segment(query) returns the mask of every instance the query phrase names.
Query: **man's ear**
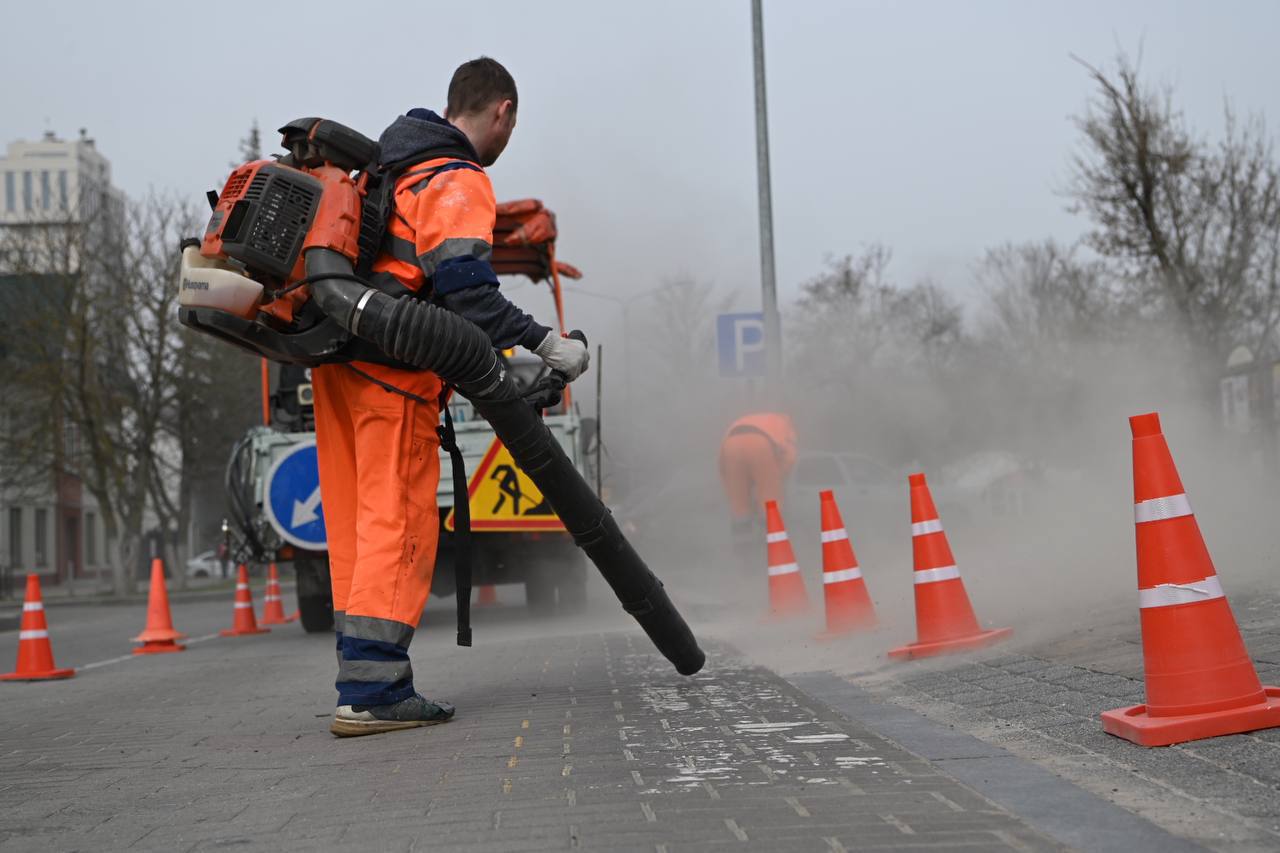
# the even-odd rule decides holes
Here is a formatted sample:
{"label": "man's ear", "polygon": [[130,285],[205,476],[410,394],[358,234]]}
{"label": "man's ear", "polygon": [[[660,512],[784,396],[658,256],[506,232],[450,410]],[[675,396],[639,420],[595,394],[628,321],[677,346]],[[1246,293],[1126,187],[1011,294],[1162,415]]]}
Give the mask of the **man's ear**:
{"label": "man's ear", "polygon": [[508,118],[513,118],[514,104],[511,99],[504,99],[498,102],[495,117],[496,120],[499,124],[510,119]]}

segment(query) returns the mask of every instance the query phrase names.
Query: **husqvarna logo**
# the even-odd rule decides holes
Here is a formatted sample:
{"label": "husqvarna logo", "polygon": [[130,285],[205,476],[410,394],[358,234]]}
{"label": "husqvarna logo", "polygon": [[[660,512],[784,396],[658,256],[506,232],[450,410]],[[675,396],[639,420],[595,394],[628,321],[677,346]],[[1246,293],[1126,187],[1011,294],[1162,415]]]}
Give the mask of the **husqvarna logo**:
{"label": "husqvarna logo", "polygon": [[181,290],[209,290],[210,286],[207,281],[189,279],[184,277],[181,281]]}

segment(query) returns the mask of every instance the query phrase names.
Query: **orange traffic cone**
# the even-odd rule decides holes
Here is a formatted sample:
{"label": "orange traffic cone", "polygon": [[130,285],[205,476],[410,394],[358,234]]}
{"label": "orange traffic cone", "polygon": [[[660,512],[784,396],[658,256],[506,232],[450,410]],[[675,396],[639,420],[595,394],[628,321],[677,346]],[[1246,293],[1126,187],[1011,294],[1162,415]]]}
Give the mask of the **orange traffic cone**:
{"label": "orange traffic cone", "polygon": [[266,633],[271,629],[258,627],[254,615],[252,598],[249,586],[247,567],[243,563],[238,566],[238,575],[235,593],[233,627],[220,632],[220,636],[235,636]]}
{"label": "orange traffic cone", "polygon": [[1158,413],[1131,417],[1139,601],[1147,703],[1102,713],[1103,730],[1144,746],[1157,746],[1280,726],[1280,688],[1261,685],[1211,561],[1161,429]]}
{"label": "orange traffic cone", "polygon": [[297,616],[289,617],[285,616],[280,590],[277,565],[273,562],[269,564],[267,584],[264,599],[264,609],[261,625],[271,625],[286,624],[294,620]]}
{"label": "orange traffic cone", "polygon": [[823,582],[826,616],[826,631],[819,637],[828,638],[855,631],[873,628],[878,624],[874,608],[833,493],[827,490],[820,492],[821,534],[823,557]]}
{"label": "orange traffic cone", "polygon": [[980,627],[966,592],[923,473],[909,474],[914,566],[914,587],[918,642],[891,649],[888,653],[891,658],[921,658],[989,645],[1011,635],[1012,628],[984,630]]}
{"label": "orange traffic cone", "polygon": [[176,641],[187,636],[173,628],[162,559],[156,556],[152,563],[146,628],[134,641],[144,644],[133,650],[133,654],[149,654],[185,651],[185,646]]}
{"label": "orange traffic cone", "polygon": [[485,584],[478,587],[477,602],[477,606],[492,606],[497,604],[496,586],[489,584]]}
{"label": "orange traffic cone", "polygon": [[808,608],[808,601],[800,571],[776,501],[766,501],[767,537],[767,562],[770,608],[772,617],[784,617],[805,612]]}
{"label": "orange traffic cone", "polygon": [[32,573],[27,576],[26,590],[19,634],[19,641],[16,671],[0,675],[0,680],[15,681],[31,681],[70,678],[76,673],[72,668],[59,669],[55,665],[47,627],[38,575]]}

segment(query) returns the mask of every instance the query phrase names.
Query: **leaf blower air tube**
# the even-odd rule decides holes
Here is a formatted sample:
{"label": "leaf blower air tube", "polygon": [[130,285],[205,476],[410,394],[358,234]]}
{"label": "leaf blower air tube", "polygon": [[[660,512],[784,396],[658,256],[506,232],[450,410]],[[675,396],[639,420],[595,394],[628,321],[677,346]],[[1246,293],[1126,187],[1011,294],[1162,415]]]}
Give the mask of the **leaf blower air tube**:
{"label": "leaf blower air tube", "polygon": [[350,332],[369,341],[399,361],[434,372],[461,392],[490,424],[522,470],[535,482],[573,537],[607,581],[626,610],[637,620],[657,648],[683,676],[697,673],[705,664],[705,655],[659,581],[628,542],[613,517],[575,467],[537,413],[517,392],[483,331],[467,319],[432,304],[414,299],[396,299],[359,283],[346,256],[328,249],[314,248],[306,251],[306,273],[316,305]]}

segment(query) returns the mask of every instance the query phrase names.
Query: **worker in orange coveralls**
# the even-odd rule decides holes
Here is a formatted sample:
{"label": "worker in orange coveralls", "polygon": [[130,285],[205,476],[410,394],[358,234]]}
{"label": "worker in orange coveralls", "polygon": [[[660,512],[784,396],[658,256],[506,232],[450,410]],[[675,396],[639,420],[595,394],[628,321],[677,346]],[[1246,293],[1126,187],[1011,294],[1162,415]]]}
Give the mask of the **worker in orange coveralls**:
{"label": "worker in orange coveralls", "polygon": [[[313,369],[317,445],[322,503],[327,532],[339,658],[338,705],[330,730],[336,736],[362,735],[447,722],[455,712],[448,702],[424,698],[416,689],[407,651],[429,594],[438,539],[438,511],[440,378],[430,372],[353,361]],[[496,200],[484,168],[494,163],[506,146],[516,123],[517,91],[511,75],[497,61],[484,57],[460,65],[450,83],[445,117],[421,108],[398,117],[379,137],[381,167],[399,172],[387,235],[369,283],[395,297],[428,299],[471,320],[488,334],[496,349],[521,345],[539,355],[548,366],[576,379],[589,365],[586,346],[539,324],[500,294],[491,259]]]}
{"label": "worker in orange coveralls", "polygon": [[796,437],[792,420],[784,413],[760,412],[741,417],[731,425],[722,440],[719,457],[720,476],[730,507],[732,529],[735,542],[751,541],[755,526],[763,517],[763,508],[766,501],[773,500],[781,502],[786,483],[796,460]]}

